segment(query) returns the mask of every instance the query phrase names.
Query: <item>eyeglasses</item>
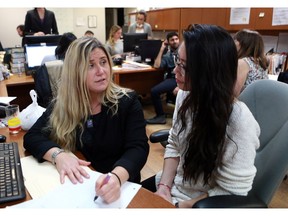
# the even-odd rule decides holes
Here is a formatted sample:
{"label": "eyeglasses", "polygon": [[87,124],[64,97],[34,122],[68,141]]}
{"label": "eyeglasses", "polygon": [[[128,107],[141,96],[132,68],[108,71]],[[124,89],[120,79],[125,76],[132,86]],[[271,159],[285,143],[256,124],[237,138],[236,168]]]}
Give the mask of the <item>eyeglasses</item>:
{"label": "eyeglasses", "polygon": [[181,64],[181,60],[179,59],[179,55],[177,54],[175,55],[174,56],[174,60],[175,68],[176,66],[180,68],[180,72],[182,76],[185,76],[186,68],[186,64],[185,66],[182,62]]}

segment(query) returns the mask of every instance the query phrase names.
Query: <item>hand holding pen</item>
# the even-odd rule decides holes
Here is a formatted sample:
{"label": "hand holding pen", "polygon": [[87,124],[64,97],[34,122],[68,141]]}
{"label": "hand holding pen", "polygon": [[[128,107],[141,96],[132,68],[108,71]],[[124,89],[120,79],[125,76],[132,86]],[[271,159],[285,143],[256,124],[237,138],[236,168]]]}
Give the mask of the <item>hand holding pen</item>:
{"label": "hand holding pen", "polygon": [[[108,173],[105,178],[101,185],[100,186],[100,190],[102,187],[103,186],[108,183],[109,179],[110,181],[111,173]],[[99,196],[95,195],[94,199],[94,203],[98,198],[98,197]]]}
{"label": "hand holding pen", "polygon": [[95,203],[97,199],[100,195],[101,196],[102,200],[107,203],[111,203],[115,201],[120,198],[120,190],[121,188],[120,179],[116,173],[112,172],[111,172],[106,175],[107,176],[103,175],[96,181],[96,185],[95,189],[96,191],[96,195],[94,198]]}

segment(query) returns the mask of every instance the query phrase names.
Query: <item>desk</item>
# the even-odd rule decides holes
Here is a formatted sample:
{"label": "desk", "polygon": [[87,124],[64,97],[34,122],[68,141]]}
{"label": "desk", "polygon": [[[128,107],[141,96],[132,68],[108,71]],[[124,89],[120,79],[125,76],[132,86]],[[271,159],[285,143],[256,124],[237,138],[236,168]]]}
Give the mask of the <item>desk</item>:
{"label": "desk", "polygon": [[[150,94],[151,88],[162,81],[164,77],[164,71],[160,69],[152,68],[144,69],[127,69],[113,70],[114,82],[119,85],[124,87],[134,89],[139,95]],[[0,81],[0,96],[14,96],[18,97],[11,103],[19,104],[20,110],[21,112],[25,108],[32,103],[32,101],[29,93],[31,89],[35,89],[34,80],[32,76],[27,76],[24,74],[20,77],[16,75],[10,76],[9,80]]]}
{"label": "desk", "polygon": [[164,77],[164,71],[161,69],[152,68],[144,69],[146,68],[140,69],[125,69],[113,70],[114,82],[119,85],[125,87],[132,89],[133,89],[140,95],[149,94],[151,90],[151,88],[162,81],[163,81]]}
{"label": "desk", "polygon": [[10,103],[20,104],[19,105],[20,111],[22,110],[32,103],[32,100],[29,93],[30,91],[31,90],[35,88],[34,85],[34,80],[32,76],[27,76],[23,74],[23,75],[19,77],[20,76],[14,75],[10,76],[10,78],[6,80],[0,81],[0,96],[6,96],[4,97],[11,96],[16,96],[17,98]]}
{"label": "desk", "polygon": [[[168,202],[160,197],[149,191],[143,188],[140,188],[140,189],[132,200],[128,206],[128,208],[175,208],[174,205]],[[20,157],[23,157],[31,155],[23,149],[23,137],[25,133],[25,131],[21,131],[21,132],[15,135],[10,135],[8,129],[9,128],[0,128],[0,134],[4,134],[7,138],[6,142],[8,142],[13,141],[18,142]],[[0,208],[4,208],[4,207],[16,204],[23,202],[23,200],[19,201],[9,202],[8,203],[0,204]],[[24,201],[30,200],[32,198],[26,189],[26,197]],[[79,152],[76,156],[81,157],[81,155]]]}

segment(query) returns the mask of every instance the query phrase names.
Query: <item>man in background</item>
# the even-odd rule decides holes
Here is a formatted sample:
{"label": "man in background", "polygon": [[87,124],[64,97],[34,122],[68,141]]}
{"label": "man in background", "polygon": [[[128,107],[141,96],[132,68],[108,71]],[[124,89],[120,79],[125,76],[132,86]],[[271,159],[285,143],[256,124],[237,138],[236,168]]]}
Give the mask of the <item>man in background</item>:
{"label": "man in background", "polygon": [[23,48],[24,44],[24,32],[25,26],[22,24],[21,24],[17,26],[16,29],[17,32],[20,37],[22,37],[22,40],[21,45]]}
{"label": "man in background", "polygon": [[[154,107],[156,114],[156,116],[150,119],[147,119],[146,122],[148,124],[166,124],[166,117],[162,105],[161,94],[166,93],[167,99],[166,101],[172,98],[175,100],[175,96],[176,96],[179,89],[177,85],[173,71],[175,67],[174,56],[177,55],[177,51],[179,46],[179,38],[177,32],[171,32],[167,34],[166,39],[163,43],[157,56],[154,63],[154,68],[163,68],[165,71],[165,79],[160,83],[155,86],[151,89],[151,97]],[[164,53],[168,48],[168,50],[164,55]]]}
{"label": "man in background", "polygon": [[89,37],[94,37],[94,32],[90,31],[92,30],[87,30],[84,34],[84,36]]}

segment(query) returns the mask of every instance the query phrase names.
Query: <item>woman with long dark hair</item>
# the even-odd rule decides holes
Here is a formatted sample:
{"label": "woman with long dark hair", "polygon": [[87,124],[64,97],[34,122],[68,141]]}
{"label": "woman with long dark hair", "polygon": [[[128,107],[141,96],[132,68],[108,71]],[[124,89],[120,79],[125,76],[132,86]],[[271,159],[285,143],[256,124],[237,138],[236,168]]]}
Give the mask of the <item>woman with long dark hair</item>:
{"label": "woman with long dark hair", "polygon": [[177,96],[172,125],[169,135],[168,144],[165,150],[163,170],[152,177],[142,182],[143,187],[149,189],[179,207],[191,207],[199,200],[209,196],[233,194],[245,196],[251,188],[256,172],[254,162],[259,142],[260,129],[258,124],[250,111],[244,103],[237,100],[234,96],[234,89],[237,77],[237,52],[235,44],[229,33],[220,27],[212,25],[192,25],[183,35],[184,40],[180,46],[175,61],[175,71],[177,85],[180,89]]}

